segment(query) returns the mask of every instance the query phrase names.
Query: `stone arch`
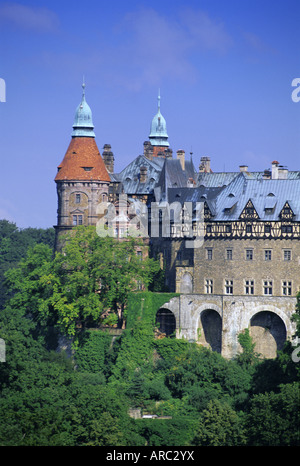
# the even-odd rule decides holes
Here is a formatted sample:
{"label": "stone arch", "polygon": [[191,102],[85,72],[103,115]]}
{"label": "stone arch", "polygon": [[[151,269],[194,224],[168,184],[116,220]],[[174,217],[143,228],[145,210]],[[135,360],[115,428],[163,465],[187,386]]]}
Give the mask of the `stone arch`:
{"label": "stone arch", "polygon": [[219,312],[214,309],[207,308],[202,310],[199,316],[198,329],[198,343],[210,348],[214,351],[221,353],[222,347],[222,319]]}
{"label": "stone arch", "polygon": [[156,316],[156,325],[158,328],[160,333],[162,333],[169,337],[170,336],[174,334],[176,330],[176,320],[175,316],[173,312],[166,308],[161,308],[157,311]]}
{"label": "stone arch", "polygon": [[277,351],[281,350],[287,338],[287,331],[285,323],[281,317],[276,313],[269,310],[262,310],[254,314],[250,320],[250,334],[255,344],[255,351],[266,358],[275,358],[277,355]]}
{"label": "stone arch", "polygon": [[180,293],[189,294],[193,293],[193,280],[191,275],[189,272],[185,272],[182,276],[180,280]]}

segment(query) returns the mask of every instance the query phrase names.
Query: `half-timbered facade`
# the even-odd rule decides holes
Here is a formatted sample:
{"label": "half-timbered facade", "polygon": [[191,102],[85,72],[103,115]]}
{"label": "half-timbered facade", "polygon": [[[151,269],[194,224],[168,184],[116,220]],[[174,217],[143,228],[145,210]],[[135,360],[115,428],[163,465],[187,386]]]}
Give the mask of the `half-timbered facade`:
{"label": "half-timbered facade", "polygon": [[[195,188],[201,195],[197,203],[203,202],[204,212],[203,218],[193,222],[194,238],[200,237],[199,229],[203,229],[203,244],[191,251],[181,247],[184,240],[183,229],[173,229],[178,244],[172,255],[179,254],[180,261],[188,259],[186,267],[179,261],[176,270],[176,290],[180,292],[182,279],[188,272],[191,276],[190,292],[213,294],[287,296],[295,295],[300,288],[300,173],[295,172],[283,179],[266,179],[254,177],[241,171],[227,186],[222,187],[214,197],[209,197],[208,192],[217,188],[210,186],[204,192],[205,186]],[[181,201],[183,205],[195,198],[195,194],[186,190]],[[178,240],[181,235],[182,241]]]}

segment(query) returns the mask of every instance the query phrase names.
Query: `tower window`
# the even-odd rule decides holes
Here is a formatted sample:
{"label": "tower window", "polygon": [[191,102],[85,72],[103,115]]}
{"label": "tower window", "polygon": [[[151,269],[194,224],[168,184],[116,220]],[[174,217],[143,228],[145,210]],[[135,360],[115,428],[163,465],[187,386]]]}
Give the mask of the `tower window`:
{"label": "tower window", "polygon": [[283,252],[283,256],[285,261],[290,261],[291,259],[291,250],[284,250]]}
{"label": "tower window", "polygon": [[83,216],[81,215],[73,215],[73,226],[82,225],[83,223]]}
{"label": "tower window", "polygon": [[80,204],[81,200],[81,195],[80,194],[76,194],[75,198],[75,202],[76,204]]}

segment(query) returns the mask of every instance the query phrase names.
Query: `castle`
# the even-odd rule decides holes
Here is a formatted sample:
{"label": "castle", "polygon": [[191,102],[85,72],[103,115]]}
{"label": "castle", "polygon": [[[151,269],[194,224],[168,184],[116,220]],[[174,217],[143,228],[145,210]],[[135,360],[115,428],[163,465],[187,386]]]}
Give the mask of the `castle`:
{"label": "castle", "polygon": [[[176,336],[200,343],[231,359],[239,350],[238,334],[248,327],[256,345],[256,351],[267,357],[274,357],[287,339],[291,339],[295,329],[290,319],[295,310],[296,295],[300,288],[300,171],[290,171],[274,160],[270,169],[259,172],[250,172],[247,166],[241,165],[238,172],[212,172],[210,157],[201,157],[199,169],[195,168],[191,153],[189,159],[183,150],[177,150],[175,158],[169,144],[166,123],[161,113],[159,95],[157,112],[151,122],[149,139],[144,142],[143,154],[138,156],[118,174],[114,170],[114,155],[109,144],[105,144],[101,155],[96,143],[91,110],[85,99],[85,86],[83,85],[82,101],[76,110],[71,141],[55,177],[58,199],[58,216],[56,228],[56,249],[61,248],[62,235],[77,225],[101,225],[111,222],[111,232],[118,239],[126,238],[134,225],[135,234],[143,238],[152,256],[159,259],[166,272],[165,279],[169,290],[180,294],[157,311],[157,318],[161,330],[168,335],[176,331]],[[106,216],[110,206],[114,207],[112,217]]]}

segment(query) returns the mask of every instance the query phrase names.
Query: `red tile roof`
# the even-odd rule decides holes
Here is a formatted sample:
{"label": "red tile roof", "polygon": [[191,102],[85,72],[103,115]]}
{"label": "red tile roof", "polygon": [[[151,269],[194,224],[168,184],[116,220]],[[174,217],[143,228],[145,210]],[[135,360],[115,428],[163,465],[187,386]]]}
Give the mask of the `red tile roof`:
{"label": "red tile roof", "polygon": [[103,160],[101,156],[94,137],[73,137],[62,162],[58,167],[58,172],[55,178],[55,181],[71,180],[85,180],[110,181],[110,177],[107,171]]}

